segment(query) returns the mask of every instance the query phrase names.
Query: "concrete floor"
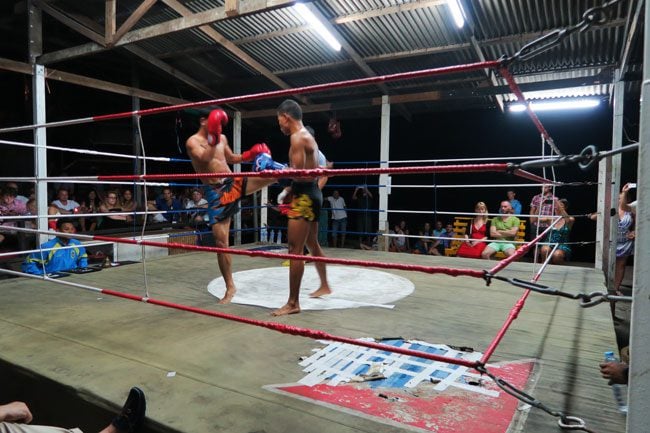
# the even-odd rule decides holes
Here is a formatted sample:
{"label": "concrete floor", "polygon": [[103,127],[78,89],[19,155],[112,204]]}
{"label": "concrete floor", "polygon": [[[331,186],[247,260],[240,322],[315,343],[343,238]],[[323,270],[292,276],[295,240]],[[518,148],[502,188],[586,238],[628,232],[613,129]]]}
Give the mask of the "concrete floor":
{"label": "concrete floor", "polygon": [[[148,396],[147,431],[216,432],[283,432],[326,433],[407,431],[366,418],[267,391],[264,385],[295,382],[304,375],[297,360],[321,344],[306,338],[285,335],[257,327],[112,297],[73,287],[22,278],[1,281],[0,324],[0,358],[4,363],[21,367],[20,372],[65,386],[68,392],[92,404],[111,408],[120,407],[131,385],[141,386]],[[269,320],[322,330],[347,337],[401,336],[434,343],[470,346],[482,352],[497,332],[523,290],[495,280],[488,288],[482,280],[400,271],[387,271],[409,278],[417,288],[412,295],[398,302],[393,310],[374,308],[304,312],[290,317],[271,318],[269,309],[239,305],[219,306],[206,289],[207,283],[219,275],[214,254],[189,252],[146,262],[150,297],[261,320]],[[539,376],[530,391],[546,405],[585,419],[588,427],[600,433],[624,432],[624,419],[616,412],[611,391],[597,371],[604,351],[615,349],[614,332],[607,304],[583,310],[575,301],[533,293],[494,355],[493,362],[533,358],[540,361]],[[142,264],[132,264],[83,275],[72,275],[64,280],[143,296]],[[483,269],[488,267],[486,261],[328,248],[325,253],[339,257]],[[602,273],[589,268],[550,266],[539,282],[574,292],[604,290]],[[559,431],[556,419],[534,408],[512,431],[543,433]],[[281,260],[233,256],[233,271],[278,266]],[[514,263],[499,275],[530,279],[533,274],[531,263]],[[7,387],[0,396],[7,399]]]}

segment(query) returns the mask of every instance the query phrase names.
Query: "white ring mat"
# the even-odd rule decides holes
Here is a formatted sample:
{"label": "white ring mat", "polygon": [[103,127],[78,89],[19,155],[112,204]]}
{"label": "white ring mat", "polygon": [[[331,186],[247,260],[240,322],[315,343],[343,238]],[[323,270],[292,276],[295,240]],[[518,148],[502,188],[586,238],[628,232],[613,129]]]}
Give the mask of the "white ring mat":
{"label": "white ring mat", "polygon": [[[300,305],[302,310],[318,310],[369,307],[393,308],[393,303],[411,294],[414,290],[414,284],[408,279],[385,272],[363,268],[343,266],[327,266],[327,275],[332,294],[322,298],[310,298],[309,294],[321,285],[314,265],[306,265],[303,277],[300,296]],[[289,292],[289,267],[272,267],[236,272],[233,277],[237,290],[232,303],[260,306],[275,309],[285,305]],[[217,298],[221,298],[225,292],[224,278],[220,277],[211,281],[208,285],[208,291]]]}

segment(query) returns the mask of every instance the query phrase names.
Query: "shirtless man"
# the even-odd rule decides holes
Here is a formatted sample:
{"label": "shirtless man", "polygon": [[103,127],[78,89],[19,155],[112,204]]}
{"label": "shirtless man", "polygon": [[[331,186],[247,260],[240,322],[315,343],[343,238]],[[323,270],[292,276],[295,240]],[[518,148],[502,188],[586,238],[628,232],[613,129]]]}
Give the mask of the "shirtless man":
{"label": "shirtless man", "polygon": [[[253,160],[260,153],[270,154],[268,147],[264,144],[255,144],[251,149],[240,154],[234,154],[229,145],[226,136],[220,133],[228,121],[227,113],[220,109],[211,110],[209,115],[201,115],[199,120],[200,124],[199,130],[186,141],[187,152],[197,173],[218,173],[231,172],[229,165]],[[253,193],[277,181],[276,179],[249,178],[243,177],[229,177],[227,178],[205,178],[201,179],[204,184],[203,191],[204,198],[208,201],[208,216],[217,247],[224,248],[229,248],[229,233],[231,217],[239,211],[239,202],[242,197]],[[218,253],[217,257],[219,269],[225,281],[226,291],[218,304],[229,304],[236,292],[236,288],[233,280],[231,266],[231,255]]]}
{"label": "shirtless man", "polygon": [[[288,245],[290,254],[302,254],[305,243],[312,256],[325,256],[318,242],[318,220],[322,202],[322,194],[319,188],[317,179],[311,179],[299,178],[292,181],[291,189],[293,196],[288,213]],[[293,100],[286,100],[278,107],[277,114],[279,127],[284,134],[290,136],[289,164],[292,169],[312,169],[318,167],[318,146],[314,138],[304,127],[302,121],[302,111],[299,105]],[[300,309],[299,301],[300,287],[304,270],[304,260],[290,260],[289,295],[288,302],[282,307],[272,313],[275,316],[299,313]],[[310,294],[311,297],[319,297],[332,293],[327,281],[325,262],[314,262],[321,282],[319,289]]]}

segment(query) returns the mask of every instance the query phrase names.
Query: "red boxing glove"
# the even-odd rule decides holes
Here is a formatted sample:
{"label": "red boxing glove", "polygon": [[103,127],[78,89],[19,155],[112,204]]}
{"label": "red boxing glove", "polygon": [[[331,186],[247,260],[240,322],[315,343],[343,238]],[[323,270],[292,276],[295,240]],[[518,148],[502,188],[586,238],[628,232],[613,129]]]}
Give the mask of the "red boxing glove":
{"label": "red boxing glove", "polygon": [[258,143],[253,146],[248,150],[242,153],[242,161],[246,161],[249,162],[253,160],[257,155],[261,153],[265,153],[271,155],[271,151],[265,143]]}
{"label": "red boxing glove", "polygon": [[220,109],[216,109],[211,111],[207,119],[208,144],[212,146],[216,146],[220,140],[221,135],[223,126],[227,125],[228,121],[228,116],[226,112]]}

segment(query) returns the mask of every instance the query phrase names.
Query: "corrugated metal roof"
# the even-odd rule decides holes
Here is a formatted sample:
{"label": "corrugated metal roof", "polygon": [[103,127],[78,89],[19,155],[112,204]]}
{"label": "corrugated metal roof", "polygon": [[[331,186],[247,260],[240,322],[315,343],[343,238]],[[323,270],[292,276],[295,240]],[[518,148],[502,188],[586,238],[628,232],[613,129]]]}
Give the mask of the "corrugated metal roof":
{"label": "corrugated metal roof", "polygon": [[[602,5],[602,0],[461,0],[468,22],[461,30],[454,25],[448,4],[442,0],[317,0],[313,4],[351,48],[353,53],[332,50],[290,6],[215,22],[210,26],[233,45],[266,69],[260,71],[249,59],[242,59],[236,50],[223,47],[198,28],[168,34],[140,41],[137,45],[191,77],[216,89],[223,89],[228,82],[238,82],[236,90],[244,94],[277,88],[277,81],[282,80],[290,86],[302,86],[366,77],[363,67],[379,75],[479,61],[481,55],[490,60],[515,53],[531,40],[546,32],[578,23],[587,9]],[[542,83],[581,77],[590,78],[604,68],[611,68],[619,62],[626,34],[626,21],[630,1],[622,1],[612,9],[609,21],[601,28],[573,34],[561,44],[526,62],[516,62],[509,66],[520,83]],[[488,87],[492,85],[483,71],[441,77],[386,83],[392,94],[425,92],[431,89],[444,91],[453,101],[448,104],[418,102],[413,109],[438,109],[442,106],[454,106],[453,91]],[[72,11],[103,23],[103,2],[80,2],[73,0],[58,0],[55,4],[59,9]],[[160,1],[133,28],[139,29],[176,18],[181,15]],[[361,89],[328,92],[312,96],[321,101],[333,101],[347,95],[373,95],[380,91],[376,85]],[[180,3],[194,13],[224,6],[224,0],[185,0]],[[575,95],[608,95],[611,90],[607,84],[589,83],[568,92]],[[141,4],[140,0],[122,0],[117,3],[118,26]],[[464,105],[494,107],[495,97],[487,92],[476,92],[470,105],[466,100]],[[478,49],[472,46],[472,36]],[[277,74],[275,80],[268,74]],[[534,93],[533,98],[544,94]]]}

